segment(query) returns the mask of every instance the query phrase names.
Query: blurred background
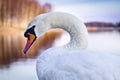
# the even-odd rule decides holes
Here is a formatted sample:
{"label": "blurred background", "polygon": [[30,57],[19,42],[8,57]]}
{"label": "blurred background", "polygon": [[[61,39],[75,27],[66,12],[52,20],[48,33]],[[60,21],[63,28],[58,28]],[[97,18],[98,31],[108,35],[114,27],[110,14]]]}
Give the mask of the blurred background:
{"label": "blurred background", "polygon": [[[120,5],[120,1],[118,0],[68,0],[0,0],[0,79],[3,80],[11,80],[9,79],[16,80],[27,80],[25,79],[32,80],[38,80],[37,78],[35,66],[36,64],[36,59],[41,52],[50,47],[54,46],[58,46],[62,45],[66,43],[70,40],[68,33],[67,33],[62,30],[51,30],[47,32],[47,33],[34,43],[32,47],[30,49],[27,54],[24,54],[23,51],[26,41],[26,37],[25,39],[23,35],[29,21],[36,16],[40,14],[49,12],[58,11],[67,12],[72,14],[76,16],[82,20],[85,24],[87,27],[89,34],[89,44],[88,49],[93,50],[95,50],[120,56]],[[38,51],[40,52],[38,55]]]}

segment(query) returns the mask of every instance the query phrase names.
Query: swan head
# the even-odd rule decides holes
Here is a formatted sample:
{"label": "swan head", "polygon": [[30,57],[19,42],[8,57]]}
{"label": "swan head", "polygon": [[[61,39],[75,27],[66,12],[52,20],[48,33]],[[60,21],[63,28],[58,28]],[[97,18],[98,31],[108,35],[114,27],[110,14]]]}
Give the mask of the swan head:
{"label": "swan head", "polygon": [[27,28],[24,34],[24,38],[25,36],[27,38],[27,42],[25,48],[24,49],[24,53],[26,53],[35,41],[35,40],[41,36],[46,32],[44,31],[47,31],[49,27],[49,25],[44,22],[43,23],[42,16],[40,15],[38,16],[33,19],[31,19],[33,20],[29,22],[31,23],[29,23]]}

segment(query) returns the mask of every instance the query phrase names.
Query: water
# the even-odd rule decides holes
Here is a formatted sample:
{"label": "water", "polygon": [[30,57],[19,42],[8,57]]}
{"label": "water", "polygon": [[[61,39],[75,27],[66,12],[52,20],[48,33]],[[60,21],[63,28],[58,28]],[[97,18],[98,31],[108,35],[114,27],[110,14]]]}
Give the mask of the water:
{"label": "water", "polygon": [[105,32],[91,33],[89,35],[89,44],[88,49],[90,49],[104,52],[117,55],[120,55],[120,33],[116,31],[111,31],[113,32]]}
{"label": "water", "polygon": [[[29,53],[25,55],[22,51],[24,47],[26,40],[23,36],[23,32],[20,33],[22,34],[0,35],[0,66],[0,79],[3,80],[38,80],[36,72],[36,67],[35,69],[36,62],[36,58],[37,54],[35,54],[35,51],[29,51]],[[89,32],[89,44],[88,49],[93,50],[101,51],[107,53],[113,54],[116,55],[120,55],[120,33],[117,31],[111,31],[107,32]],[[65,42],[62,42],[66,40],[66,38],[62,38],[61,42],[58,43],[61,44]],[[37,47],[33,48],[34,49]]]}
{"label": "water", "polygon": [[37,78],[35,66],[35,59],[31,59],[31,60],[22,61],[20,60],[9,65],[11,66],[8,68],[4,68],[0,69],[0,79],[3,80],[37,80]]}

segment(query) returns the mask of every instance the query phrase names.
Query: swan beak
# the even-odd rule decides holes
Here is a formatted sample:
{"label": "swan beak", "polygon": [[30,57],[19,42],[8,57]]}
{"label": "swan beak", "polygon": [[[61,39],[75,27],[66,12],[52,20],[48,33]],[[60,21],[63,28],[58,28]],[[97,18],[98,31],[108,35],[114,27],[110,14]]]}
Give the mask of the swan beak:
{"label": "swan beak", "polygon": [[29,35],[28,38],[26,45],[24,49],[24,53],[26,53],[33,43],[36,39],[35,35],[30,33],[27,34]]}

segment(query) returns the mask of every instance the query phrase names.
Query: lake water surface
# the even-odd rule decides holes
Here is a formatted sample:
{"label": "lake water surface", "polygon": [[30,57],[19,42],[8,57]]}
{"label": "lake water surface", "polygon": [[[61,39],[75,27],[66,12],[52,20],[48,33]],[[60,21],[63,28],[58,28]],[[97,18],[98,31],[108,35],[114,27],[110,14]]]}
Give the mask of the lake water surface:
{"label": "lake water surface", "polygon": [[[34,55],[29,55],[29,56],[24,55],[22,51],[24,46],[25,46],[26,39],[24,39],[23,34],[22,32],[21,35],[19,35],[19,38],[15,36],[18,36],[16,33],[14,36],[10,35],[6,37],[2,36],[0,36],[0,46],[1,44],[0,49],[0,80],[39,80],[37,79],[36,70],[36,66],[35,68],[36,62],[36,57],[31,57]],[[111,31],[107,32],[89,32],[89,38],[88,36],[89,42],[89,44],[88,49],[93,50],[104,52],[107,53],[105,52],[112,54],[119,56],[120,56],[120,33],[117,31]],[[64,41],[67,39],[65,38],[64,37],[62,41]],[[62,43],[61,41],[60,43]],[[17,44],[18,43],[20,44]]]}

